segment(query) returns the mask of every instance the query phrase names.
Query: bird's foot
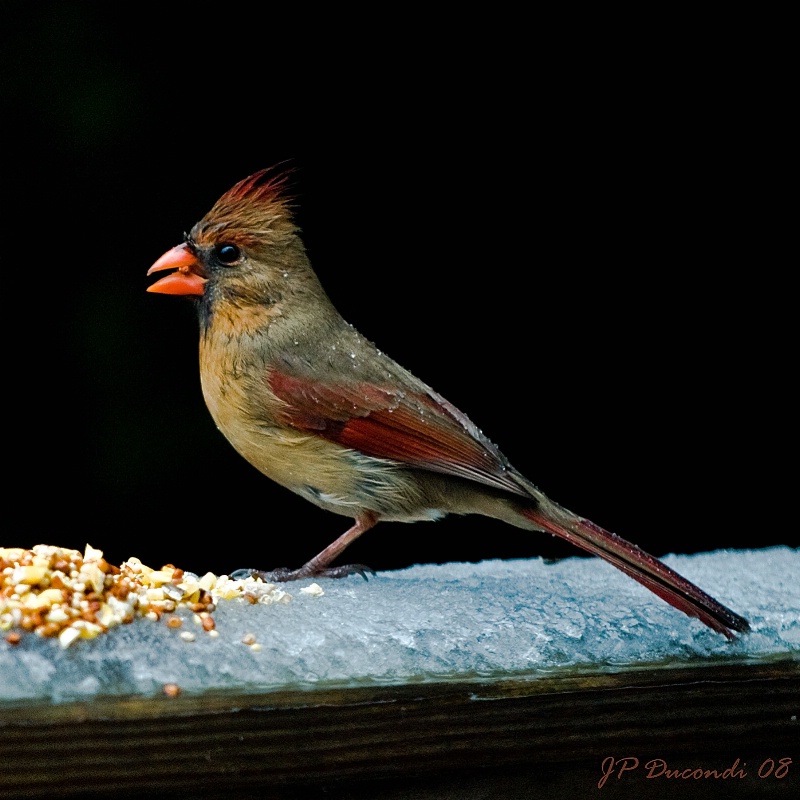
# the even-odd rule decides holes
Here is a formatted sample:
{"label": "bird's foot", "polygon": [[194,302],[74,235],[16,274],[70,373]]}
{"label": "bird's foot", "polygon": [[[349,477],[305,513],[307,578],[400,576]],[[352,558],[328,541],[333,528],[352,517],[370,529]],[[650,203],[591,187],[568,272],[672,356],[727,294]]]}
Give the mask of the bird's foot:
{"label": "bird's foot", "polygon": [[364,580],[368,580],[368,574],[375,574],[375,570],[363,564],[354,564],[331,567],[327,566],[337,558],[348,545],[364,532],[374,526],[378,520],[377,514],[366,512],[357,518],[354,525],[316,556],[297,569],[280,568],[269,572],[252,569],[237,570],[231,574],[232,578],[240,580],[249,577],[258,577],[267,582],[285,582],[309,578],[341,578],[358,573]]}
{"label": "bird's foot", "polygon": [[309,564],[297,569],[280,568],[270,571],[265,571],[254,569],[240,569],[231,573],[230,577],[235,580],[243,580],[249,577],[257,577],[265,582],[278,583],[310,578],[326,578],[337,579],[356,574],[360,575],[364,580],[368,580],[368,575],[374,575],[376,571],[366,565],[354,564],[323,568],[315,568]]}

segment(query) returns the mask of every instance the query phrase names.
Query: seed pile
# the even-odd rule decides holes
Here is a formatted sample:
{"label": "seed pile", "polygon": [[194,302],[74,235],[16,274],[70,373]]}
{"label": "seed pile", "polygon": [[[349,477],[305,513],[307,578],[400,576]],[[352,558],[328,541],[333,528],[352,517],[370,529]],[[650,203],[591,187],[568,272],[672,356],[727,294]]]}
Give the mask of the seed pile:
{"label": "seed pile", "polygon": [[84,552],[47,545],[38,545],[30,549],[0,547],[0,632],[10,644],[17,644],[26,631],[44,637],[56,637],[65,649],[78,639],[91,639],[118,625],[130,623],[139,616],[157,621],[167,614],[167,624],[178,628],[182,623],[175,612],[192,611],[205,634],[216,635],[212,614],[220,600],[240,599],[253,603],[289,602],[292,596],[275,585],[250,578],[240,581],[208,572],[201,577],[168,564],[157,570],[144,565],[138,558],[130,558],[118,567],[106,562],[101,551],[87,545]]}

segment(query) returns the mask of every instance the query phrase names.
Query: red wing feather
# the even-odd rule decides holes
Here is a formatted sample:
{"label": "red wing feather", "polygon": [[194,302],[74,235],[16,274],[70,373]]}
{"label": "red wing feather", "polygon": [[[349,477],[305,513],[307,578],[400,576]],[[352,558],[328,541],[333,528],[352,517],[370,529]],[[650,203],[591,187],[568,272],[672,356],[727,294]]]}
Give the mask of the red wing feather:
{"label": "red wing feather", "polygon": [[484,437],[461,412],[435,394],[423,394],[391,389],[367,383],[333,387],[273,370],[269,378],[269,385],[275,395],[286,403],[282,421],[295,429],[314,432],[327,439],[372,457],[390,459],[418,468],[451,475],[475,481],[523,496],[528,496],[510,475],[507,461],[492,443]]}

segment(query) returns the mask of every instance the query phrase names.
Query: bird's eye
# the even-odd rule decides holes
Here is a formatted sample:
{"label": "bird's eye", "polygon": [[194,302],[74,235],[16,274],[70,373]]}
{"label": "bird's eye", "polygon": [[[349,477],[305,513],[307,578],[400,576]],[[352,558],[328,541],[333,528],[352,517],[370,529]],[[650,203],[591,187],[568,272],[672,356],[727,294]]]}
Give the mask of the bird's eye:
{"label": "bird's eye", "polygon": [[216,258],[222,263],[228,265],[233,264],[240,260],[241,256],[241,251],[237,246],[230,244],[220,244],[215,249]]}

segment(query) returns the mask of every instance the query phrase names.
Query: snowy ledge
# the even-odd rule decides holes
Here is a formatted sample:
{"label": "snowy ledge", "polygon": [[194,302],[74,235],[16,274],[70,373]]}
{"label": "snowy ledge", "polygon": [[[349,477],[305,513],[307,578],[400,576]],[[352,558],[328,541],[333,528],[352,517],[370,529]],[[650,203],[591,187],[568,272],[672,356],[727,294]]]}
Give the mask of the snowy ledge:
{"label": "snowy ledge", "polygon": [[[298,791],[285,797],[427,798],[581,796],[596,791],[607,757],[661,757],[673,766],[724,770],[736,762],[750,765],[735,794],[764,787],[755,774],[759,767],[796,754],[800,709],[800,550],[783,547],[754,551],[729,551],[664,558],[668,564],[750,621],[753,630],[733,642],[681,614],[599,559],[570,559],[551,565],[538,560],[424,566],[378,575],[366,583],[358,577],[322,583],[324,595],[301,593],[301,583],[288,587],[292,601],[267,605],[221,601],[214,615],[219,636],[180,637],[188,630],[144,619],[63,649],[57,640],[26,635],[15,647],[0,641],[0,760],[0,798],[90,797],[255,797],[278,786]],[[730,788],[703,780],[675,791],[683,798],[720,796],[710,791]],[[644,798],[661,789],[632,774],[629,788]],[[796,771],[780,786],[797,787]]]}
{"label": "snowy ledge", "polygon": [[[214,691],[261,692],[530,676],[626,670],[649,665],[700,666],[721,660],[741,662],[800,658],[800,550],[781,547],[754,551],[726,551],[664,558],[666,563],[751,622],[752,631],[732,642],[674,609],[600,559],[571,558],[551,565],[539,559],[421,566],[375,576],[367,582],[357,576],[335,581],[322,581],[323,595],[302,592],[312,581],[286,585],[292,601],[267,605],[222,600],[214,615],[219,636],[213,638],[187,620],[180,630],[144,618],[64,650],[56,640],[26,635],[16,647],[0,642],[0,702],[34,700],[59,702],[107,697],[159,695],[168,683],[186,694]],[[185,641],[187,631],[197,631],[193,641]],[[242,642],[257,641],[257,649]]]}

